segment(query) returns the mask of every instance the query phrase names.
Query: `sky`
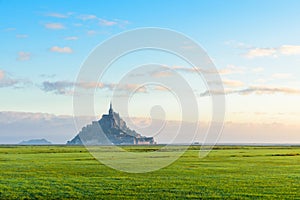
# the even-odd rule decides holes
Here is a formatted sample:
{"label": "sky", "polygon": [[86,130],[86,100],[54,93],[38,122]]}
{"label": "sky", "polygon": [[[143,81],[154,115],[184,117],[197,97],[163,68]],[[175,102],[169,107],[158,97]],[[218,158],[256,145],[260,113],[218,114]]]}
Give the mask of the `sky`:
{"label": "sky", "polygon": [[[73,95],[74,85],[83,63],[97,46],[115,35],[138,28],[155,27],[173,30],[191,38],[204,49],[215,65],[222,79],[226,101],[226,115],[223,132],[218,142],[239,143],[300,143],[300,67],[300,25],[299,0],[246,0],[242,1],[230,0],[225,1],[207,0],[184,0],[163,1],[159,0],[93,1],[34,1],[0,0],[0,35],[1,39],[0,52],[0,143],[15,143],[34,138],[45,138],[55,143],[63,143],[75,136],[78,131],[73,120]],[[191,65],[180,58],[161,51],[144,50],[127,55],[114,62],[99,82],[105,85],[96,89],[94,106],[96,118],[107,112],[113,89],[125,74],[142,64],[157,63],[175,70],[192,86],[198,104],[199,120],[206,127],[212,114],[210,96],[203,80],[191,69]],[[172,135],[173,127],[181,121],[181,108],[173,94],[163,89],[153,87],[141,91],[131,98],[128,110],[137,123],[150,123],[151,108],[156,105],[163,107],[166,119],[172,121],[169,129],[164,135],[158,136],[159,142],[167,142]],[[93,119],[88,115],[87,121]]]}

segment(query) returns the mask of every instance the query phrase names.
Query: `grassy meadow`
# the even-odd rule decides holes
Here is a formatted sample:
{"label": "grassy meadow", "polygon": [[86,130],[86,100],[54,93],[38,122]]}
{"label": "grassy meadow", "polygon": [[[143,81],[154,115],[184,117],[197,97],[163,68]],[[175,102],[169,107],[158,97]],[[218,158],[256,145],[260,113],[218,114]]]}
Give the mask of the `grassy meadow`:
{"label": "grassy meadow", "polygon": [[[216,199],[255,199],[259,198],[268,199],[300,199],[300,147],[261,147],[239,146],[217,146],[206,158],[198,159],[199,147],[195,146],[190,147],[181,158],[169,166],[158,171],[142,174],[129,174],[111,169],[100,163],[83,147],[77,146],[0,146],[0,199],[113,199],[117,198],[124,199],[197,199],[201,198]],[[145,151],[158,147],[152,146],[126,146],[128,151]]]}

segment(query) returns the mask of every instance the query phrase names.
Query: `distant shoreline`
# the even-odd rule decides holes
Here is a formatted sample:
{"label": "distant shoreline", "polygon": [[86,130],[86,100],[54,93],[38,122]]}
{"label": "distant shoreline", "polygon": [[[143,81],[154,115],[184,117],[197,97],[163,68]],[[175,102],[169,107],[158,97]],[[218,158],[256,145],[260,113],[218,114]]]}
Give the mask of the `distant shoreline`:
{"label": "distant shoreline", "polygon": [[[115,145],[118,146],[142,146],[164,146],[168,145],[169,146],[197,146],[201,147],[202,146],[213,146],[217,147],[218,146],[239,146],[258,147],[273,147],[271,146],[278,147],[282,146],[287,147],[300,147],[300,143],[222,143],[213,145],[214,144],[208,144],[202,145],[201,143],[199,144],[156,144],[146,145],[142,144],[136,145],[129,144],[119,145]],[[71,146],[69,147],[76,146],[80,146],[84,147],[84,145],[78,145],[58,144],[32,144],[28,145],[24,144],[0,144],[0,147],[7,146]],[[94,145],[97,146],[116,146],[114,145]]]}

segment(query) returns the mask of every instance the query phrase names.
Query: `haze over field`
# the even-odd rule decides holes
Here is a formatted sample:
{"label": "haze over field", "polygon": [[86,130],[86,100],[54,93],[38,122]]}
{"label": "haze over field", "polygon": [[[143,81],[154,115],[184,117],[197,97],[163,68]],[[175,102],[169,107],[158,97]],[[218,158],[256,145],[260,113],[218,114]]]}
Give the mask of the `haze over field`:
{"label": "haze over field", "polygon": [[[222,79],[225,90],[222,94],[226,95],[226,117],[219,143],[300,143],[300,67],[300,52],[299,1],[263,1],[259,0],[233,1],[162,1],[158,0],[144,1],[98,1],[96,6],[94,1],[49,1],[45,2],[31,1],[1,0],[0,5],[0,35],[2,39],[0,49],[0,143],[15,144],[21,141],[36,138],[45,138],[54,143],[64,143],[74,137],[78,131],[73,121],[73,95],[75,82],[82,63],[96,46],[116,34],[133,29],[144,27],[158,27],[170,29],[183,33],[201,45],[213,61]],[[221,91],[208,91],[206,85],[189,63],[174,55],[164,52],[148,50],[134,52],[114,61],[97,85],[78,85],[88,90],[95,89],[95,116],[81,116],[87,123],[100,117],[107,110],[114,88],[124,75],[141,64],[158,63],[178,72],[193,88],[198,106],[200,128],[206,129],[212,114],[209,94]],[[144,87],[133,96],[128,107],[131,119],[125,119],[129,126],[137,130],[151,123],[151,108],[159,104],[165,111],[165,117],[153,119],[153,129],[141,134],[152,137],[153,130],[158,130],[162,120],[168,121],[165,131],[156,137],[158,143],[167,143],[171,140],[178,125],[189,126],[191,122],[181,122],[181,107],[170,91],[157,87]],[[167,73],[152,73],[152,77],[165,77]],[[202,141],[202,134],[196,136],[195,141]],[[182,48],[190,51],[191,47],[183,44]],[[124,92],[129,91],[130,87],[124,88]],[[184,136],[181,141],[186,142]]]}

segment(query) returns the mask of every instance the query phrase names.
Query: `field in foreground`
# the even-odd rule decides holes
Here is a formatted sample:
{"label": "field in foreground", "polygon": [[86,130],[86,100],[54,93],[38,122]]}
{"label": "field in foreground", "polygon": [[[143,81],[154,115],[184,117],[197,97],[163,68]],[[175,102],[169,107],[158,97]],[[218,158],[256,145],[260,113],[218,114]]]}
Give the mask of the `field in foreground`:
{"label": "field in foreground", "polygon": [[[300,147],[275,147],[217,146],[206,158],[198,159],[198,146],[191,147],[183,156],[170,166],[154,172],[142,174],[129,174],[111,169],[100,163],[90,155],[84,147],[66,146],[0,146],[0,199],[75,199],[106,199],[118,198],[125,199],[165,199],[186,198],[197,199],[201,198],[240,199],[255,199],[259,198],[270,199],[300,199]],[[158,147],[137,146],[125,147],[131,151],[141,151]]]}

